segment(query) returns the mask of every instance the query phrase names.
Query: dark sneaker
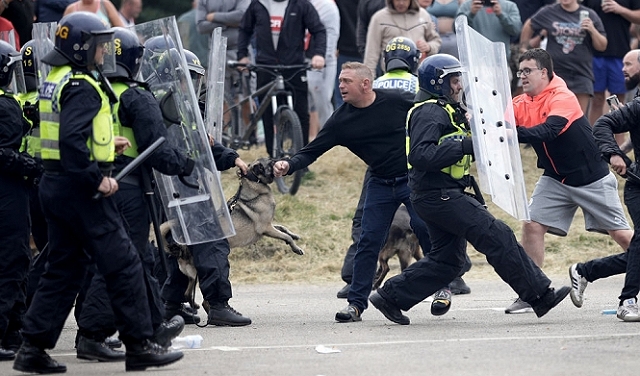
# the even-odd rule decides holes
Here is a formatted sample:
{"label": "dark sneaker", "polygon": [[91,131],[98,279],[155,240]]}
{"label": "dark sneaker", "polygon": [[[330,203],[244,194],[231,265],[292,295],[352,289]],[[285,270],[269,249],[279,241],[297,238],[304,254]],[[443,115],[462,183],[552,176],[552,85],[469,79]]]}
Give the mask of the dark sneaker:
{"label": "dark sneaker", "polygon": [[573,303],[578,308],[582,307],[584,298],[584,292],[589,282],[581,275],[577,269],[578,264],[574,264],[570,266],[569,273],[570,278],[571,282],[571,289],[570,296]]}
{"label": "dark sneaker", "polygon": [[177,303],[165,302],[165,311],[164,320],[171,320],[174,316],[179,315],[183,318],[186,325],[198,324],[201,320],[199,316],[191,312],[189,312],[183,304]]}
{"label": "dark sneaker", "polygon": [[31,345],[25,340],[17,354],[13,365],[13,369],[24,372],[29,373],[49,374],[54,373],[64,373],[67,371],[67,367],[63,364],[58,362],[53,359],[43,350]]}
{"label": "dark sneaker", "polygon": [[176,315],[169,320],[164,322],[155,330],[152,340],[156,343],[165,348],[168,348],[171,344],[171,340],[178,336],[182,331],[184,329],[185,323],[184,319],[180,315]]}
{"label": "dark sneaker", "polygon": [[349,304],[348,306],[341,310],[337,312],[335,316],[335,320],[339,322],[356,322],[361,321],[361,314],[358,308]]}
{"label": "dark sneaker", "polygon": [[456,277],[449,285],[449,289],[451,293],[451,294],[455,295],[470,294],[471,290],[470,288],[461,277]]}
{"label": "dark sneaker", "polygon": [[564,286],[557,290],[553,288],[549,288],[548,292],[541,298],[532,306],[534,311],[539,318],[545,315],[550,310],[560,303],[571,292],[571,288],[567,286]]}
{"label": "dark sneaker", "polygon": [[244,316],[226,303],[222,304],[215,304],[209,306],[208,315],[208,325],[225,326],[243,326],[250,325],[252,322],[250,318]]}
{"label": "dark sneaker", "polygon": [[16,354],[19,349],[23,340],[22,336],[19,330],[8,330],[1,342],[0,348],[13,351]]}
{"label": "dark sneaker", "polygon": [[125,352],[112,349],[104,342],[91,339],[83,336],[79,336],[77,346],[77,359],[96,360],[100,362],[116,362],[125,360]]}
{"label": "dark sneaker", "polygon": [[127,345],[125,365],[126,371],[142,371],[149,367],[159,367],[171,364],[183,358],[183,353],[179,351],[171,351],[162,347],[156,343],[147,340],[140,344]]}
{"label": "dark sneaker", "polygon": [[447,287],[436,292],[434,296],[433,300],[431,304],[431,314],[437,316],[443,315],[447,313],[451,306],[452,297],[452,293]]}
{"label": "dark sneaker", "polygon": [[375,308],[377,308],[388,319],[398,324],[403,325],[410,325],[410,319],[406,316],[402,314],[401,310],[387,300],[378,292],[374,292],[374,293],[370,295],[369,300]]}
{"label": "dark sneaker", "polygon": [[508,314],[516,314],[529,313],[533,313],[534,311],[530,304],[524,301],[519,298],[517,298],[510,306],[505,309],[505,313]]}
{"label": "dark sneaker", "polygon": [[351,284],[346,284],[345,286],[340,289],[337,293],[337,298],[340,299],[346,299],[348,296],[349,291],[351,286]]}
{"label": "dark sneaker", "polygon": [[7,349],[3,348],[0,348],[0,361],[7,361],[15,359],[16,353],[12,350]]}

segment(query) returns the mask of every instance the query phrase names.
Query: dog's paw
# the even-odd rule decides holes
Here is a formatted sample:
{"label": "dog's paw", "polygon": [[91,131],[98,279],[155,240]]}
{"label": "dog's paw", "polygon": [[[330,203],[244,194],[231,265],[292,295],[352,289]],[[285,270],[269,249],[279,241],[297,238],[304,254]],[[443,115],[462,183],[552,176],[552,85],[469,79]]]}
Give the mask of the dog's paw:
{"label": "dog's paw", "polygon": [[304,255],[304,251],[301,248],[297,247],[292,247],[292,251],[297,254],[300,255]]}

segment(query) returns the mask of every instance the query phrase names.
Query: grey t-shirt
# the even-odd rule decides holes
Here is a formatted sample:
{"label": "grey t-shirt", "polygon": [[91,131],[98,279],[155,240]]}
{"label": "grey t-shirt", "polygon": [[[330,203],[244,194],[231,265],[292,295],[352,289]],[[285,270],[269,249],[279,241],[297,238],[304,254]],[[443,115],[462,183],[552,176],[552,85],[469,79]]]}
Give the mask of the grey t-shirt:
{"label": "grey t-shirt", "polygon": [[594,10],[580,5],[575,12],[569,12],[563,9],[560,4],[553,4],[539,10],[531,19],[531,25],[536,33],[543,29],[547,31],[547,50],[553,59],[554,71],[562,77],[562,73],[567,73],[584,75],[594,80],[592,67],[593,51],[592,38],[588,32],[580,29],[580,11],[589,11],[589,16],[593,22],[595,27],[601,34],[606,35],[603,24]]}

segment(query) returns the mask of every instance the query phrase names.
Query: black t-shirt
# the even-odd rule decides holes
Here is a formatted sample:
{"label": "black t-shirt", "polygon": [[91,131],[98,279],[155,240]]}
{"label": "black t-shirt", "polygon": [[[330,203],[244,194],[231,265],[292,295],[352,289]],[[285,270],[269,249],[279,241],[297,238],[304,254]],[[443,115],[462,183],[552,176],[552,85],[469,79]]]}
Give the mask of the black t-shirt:
{"label": "black t-shirt", "polygon": [[9,7],[2,12],[1,16],[11,21],[20,39],[20,44],[23,45],[32,39],[32,28],[34,16],[34,10],[33,1],[29,0],[13,0],[9,5]]}
{"label": "black t-shirt", "polygon": [[[594,51],[594,56],[602,56],[623,58],[626,53],[630,50],[630,28],[631,22],[619,15],[611,12],[607,13],[603,12],[601,6],[601,0],[585,0],[581,4],[592,9],[597,13],[603,23],[608,41],[606,50],[602,52]],[[633,10],[640,9],[640,0],[616,0],[617,3],[626,8]]]}

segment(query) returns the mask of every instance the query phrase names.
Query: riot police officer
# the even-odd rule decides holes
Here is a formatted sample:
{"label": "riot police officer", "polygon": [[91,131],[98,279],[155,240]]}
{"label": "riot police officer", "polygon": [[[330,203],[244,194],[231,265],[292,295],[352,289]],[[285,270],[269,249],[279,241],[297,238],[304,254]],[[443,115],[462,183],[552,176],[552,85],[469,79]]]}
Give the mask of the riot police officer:
{"label": "riot police officer", "polygon": [[[107,44],[112,41],[113,31],[106,28],[99,17],[91,13],[77,12],[64,17],[57,26],[54,49],[41,60],[53,67],[40,91],[39,108],[41,123],[41,151],[45,172],[40,183],[40,197],[49,226],[48,265],[26,315],[23,332],[24,340],[14,363],[14,369],[25,372],[48,373],[66,372],[66,366],[50,358],[44,350],[54,347],[74,302],[89,264],[93,262],[106,281],[108,293],[116,316],[121,340],[126,346],[126,369],[131,371],[170,364],[182,358],[181,352],[170,352],[150,340],[153,332],[144,281],[142,263],[126,232],[112,196],[119,188],[118,183],[111,175],[115,150],[123,148],[124,142],[117,144],[114,140],[110,98],[114,97],[101,73],[101,67],[108,67],[107,54],[114,51]],[[99,201],[92,198],[99,191],[103,196]]]}
{"label": "riot police officer", "polygon": [[[165,314],[163,302],[160,297],[160,287],[153,273],[154,265],[154,256],[148,245],[149,227],[151,219],[146,197],[151,185],[152,168],[166,175],[190,175],[196,163],[181,152],[163,144],[145,163],[119,182],[119,189],[113,197],[124,219],[127,231],[143,263],[155,342],[166,347],[170,345],[170,340],[179,334],[185,325],[181,316],[168,317],[169,321],[163,323]],[[118,101],[114,109],[117,133],[131,141],[132,146],[114,159],[115,171],[121,170],[160,137],[166,137],[167,133],[157,101],[143,83],[136,81],[141,65],[144,48],[134,33],[126,29],[117,27],[114,31],[114,40],[116,59],[115,72],[104,74],[109,78]],[[115,331],[115,321],[110,307],[105,281],[100,273],[95,273],[92,277],[90,283],[85,292],[82,307],[76,314],[79,329],[78,333],[77,354],[79,358],[103,361],[114,361],[124,359],[124,353],[110,349],[103,341]]]}
{"label": "riot police officer", "polygon": [[549,287],[551,282],[526,254],[512,231],[506,224],[492,216],[484,206],[478,192],[468,193],[464,190],[474,185],[470,170],[473,153],[473,146],[470,129],[461,100],[462,88],[461,78],[462,66],[455,57],[444,54],[436,54],[424,60],[418,70],[420,89],[414,106],[408,114],[407,126],[409,141],[407,152],[410,166],[409,183],[412,192],[411,199],[415,209],[427,225],[432,240],[432,249],[424,258],[408,267],[400,274],[390,279],[370,297],[370,302],[390,320],[406,326],[411,320],[400,311],[406,311],[453,280],[464,267],[467,241],[484,254],[499,276],[513,288],[522,299],[530,303],[538,317],[543,316],[567,296],[571,288],[565,286],[557,290]]}
{"label": "riot police officer", "polygon": [[20,311],[24,309],[26,294],[26,281],[30,260],[29,237],[29,221],[28,184],[33,180],[25,180],[26,177],[34,177],[39,174],[38,165],[28,154],[20,152],[22,141],[30,127],[14,94],[10,92],[10,86],[24,90],[24,81],[22,75],[21,55],[14,47],[4,41],[0,41],[0,200],[2,204],[0,211],[0,283],[0,338],[2,342],[0,349],[0,360],[9,360],[15,357],[15,346],[20,346],[20,341],[9,341],[9,336],[16,336],[21,326]]}

